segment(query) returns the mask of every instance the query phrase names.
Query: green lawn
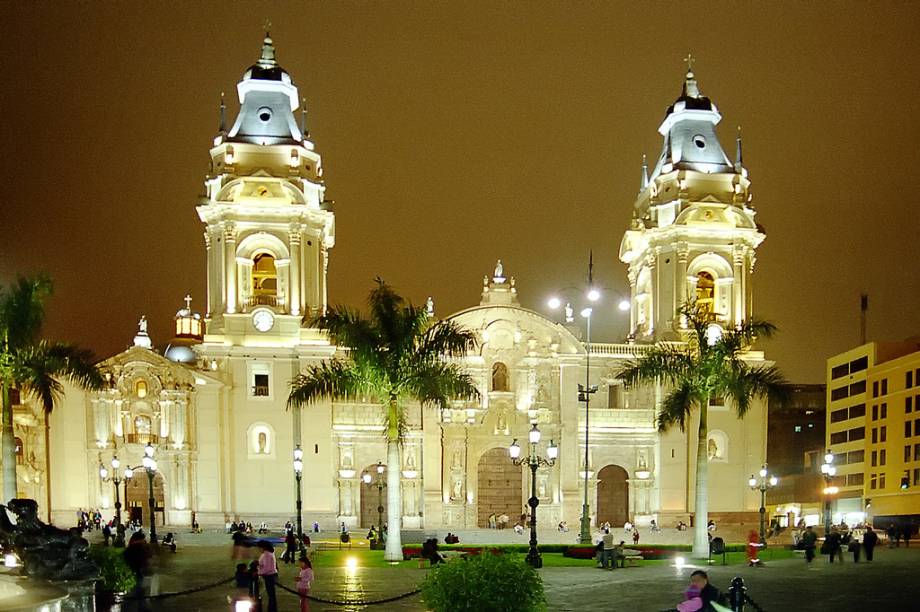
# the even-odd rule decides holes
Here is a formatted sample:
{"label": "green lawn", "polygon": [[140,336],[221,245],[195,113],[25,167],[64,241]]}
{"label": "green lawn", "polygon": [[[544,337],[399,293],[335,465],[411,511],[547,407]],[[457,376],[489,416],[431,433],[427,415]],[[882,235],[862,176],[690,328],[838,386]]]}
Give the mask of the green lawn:
{"label": "green lawn", "polygon": [[[328,567],[347,567],[350,559],[359,567],[375,568],[392,567],[413,568],[418,569],[419,565],[416,559],[392,563],[384,560],[384,551],[361,548],[328,550],[317,553],[314,558],[314,565],[319,568]],[[565,557],[560,553],[542,553],[544,567],[579,567],[592,568],[596,566],[596,559],[578,559]],[[768,548],[762,556],[765,563],[774,560],[793,558],[795,554],[791,550],[779,548]],[[726,563],[730,565],[747,564],[747,558],[745,552],[731,552],[726,555]],[[673,559],[641,561],[640,566],[673,565]],[[675,553],[674,557],[683,556],[689,563],[693,563],[688,553]],[[714,564],[721,564],[722,560],[721,556],[713,558]]]}

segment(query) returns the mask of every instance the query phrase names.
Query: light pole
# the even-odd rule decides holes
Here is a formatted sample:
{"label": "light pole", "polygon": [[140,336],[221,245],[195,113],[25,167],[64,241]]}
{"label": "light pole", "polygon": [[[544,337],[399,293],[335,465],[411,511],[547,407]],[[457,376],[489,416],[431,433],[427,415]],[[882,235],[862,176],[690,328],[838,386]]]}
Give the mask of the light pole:
{"label": "light pole", "polygon": [[150,511],[150,541],[151,545],[157,545],[157,540],[155,510],[154,483],[154,479],[157,469],[157,463],[154,458],[154,454],[155,450],[151,443],[148,442],[144,450],[145,454],[142,460],[142,464],[148,477],[149,495],[148,499]]}
{"label": "light pole", "polygon": [[748,483],[752,490],[759,490],[761,495],[760,514],[760,531],[759,533],[761,546],[766,544],[765,535],[765,497],[766,491],[776,486],[778,482],[778,478],[774,475],[768,475],[767,467],[764,463],[758,474],[759,478],[756,478],[752,475],[748,481]]}
{"label": "light pole", "polygon": [[526,465],[531,469],[531,496],[527,502],[531,509],[529,551],[526,558],[527,563],[534,568],[542,568],[542,560],[537,547],[538,542],[536,528],[536,512],[539,501],[536,490],[536,476],[537,470],[541,465],[553,466],[558,455],[558,448],[552,440],[546,450],[547,459],[540,457],[537,453],[537,446],[540,440],[541,434],[535,423],[529,433],[529,455],[521,458],[521,449],[515,438],[509,449],[509,455],[515,466]]}
{"label": "light pole", "polygon": [[302,496],[301,487],[303,467],[303,451],[299,443],[297,444],[293,452],[293,465],[296,487],[296,512],[297,542],[299,551],[303,552],[302,508]]}
{"label": "light pole", "polygon": [[[590,524],[589,491],[589,427],[590,399],[591,395],[597,392],[598,386],[590,384],[591,325],[592,307],[588,306],[581,309],[580,314],[586,321],[586,362],[585,385],[578,384],[578,401],[585,403],[585,432],[584,475],[584,495],[580,527],[579,544],[590,545],[592,541]],[[593,276],[593,253],[589,255],[588,274],[588,284],[583,296],[591,303],[599,301],[602,295],[600,289],[594,285]],[[574,323],[574,310],[570,302],[565,302],[564,307],[565,323]],[[553,296],[547,301],[550,309],[556,310],[563,306],[563,302],[559,297]],[[622,312],[630,309],[630,302],[622,297],[618,303],[618,309]],[[576,290],[575,286],[566,289]]]}
{"label": "light pole", "polygon": [[836,473],[836,468],[833,464],[834,456],[829,450],[824,457],[825,463],[820,467],[825,480],[825,488],[822,490],[825,497],[824,519],[825,527],[825,536],[830,532],[831,526],[831,497],[839,492],[838,487],[832,484]]}
{"label": "light pole", "polygon": [[119,486],[122,482],[122,478],[119,473],[120,463],[117,456],[113,456],[111,461],[112,471],[110,477],[107,469],[103,464],[99,471],[100,477],[103,482],[111,481],[113,484],[116,498],[114,506],[115,510],[115,533],[113,543],[114,547],[123,547],[125,543],[124,540],[124,530],[122,526],[121,511],[122,503],[121,505]]}
{"label": "light pole", "polygon": [[[377,475],[374,485],[378,491],[378,504],[377,508],[378,516],[378,531],[381,535],[380,539],[382,542],[383,522],[383,516],[384,508],[382,504],[382,491],[387,486],[383,475],[385,471],[385,466],[379,459],[375,468]],[[366,471],[362,476],[364,484],[372,484],[372,475]]]}

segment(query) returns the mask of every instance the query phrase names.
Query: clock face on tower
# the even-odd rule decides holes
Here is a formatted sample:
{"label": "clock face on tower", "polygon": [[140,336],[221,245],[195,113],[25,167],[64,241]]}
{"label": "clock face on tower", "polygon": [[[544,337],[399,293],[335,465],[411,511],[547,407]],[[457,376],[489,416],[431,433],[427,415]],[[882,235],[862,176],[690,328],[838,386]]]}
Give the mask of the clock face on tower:
{"label": "clock face on tower", "polygon": [[266,332],[272,329],[274,322],[274,316],[271,311],[264,309],[259,309],[252,313],[252,321],[255,328],[261,332]]}

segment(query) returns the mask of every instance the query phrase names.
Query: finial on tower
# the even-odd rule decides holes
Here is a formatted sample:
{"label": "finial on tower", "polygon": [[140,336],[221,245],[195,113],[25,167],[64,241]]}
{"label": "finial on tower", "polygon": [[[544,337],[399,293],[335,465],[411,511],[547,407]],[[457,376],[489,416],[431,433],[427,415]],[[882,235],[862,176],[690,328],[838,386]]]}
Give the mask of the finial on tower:
{"label": "finial on tower", "polygon": [[306,115],[307,117],[306,101],[305,97],[301,97],[301,112],[300,131],[304,138],[308,138],[309,134],[306,129]]}
{"label": "finial on tower", "polygon": [[426,303],[426,313],[429,318],[434,317],[435,312],[434,309],[434,302],[432,297],[428,296]]}
{"label": "finial on tower", "polygon": [[700,94],[693,69],[693,64],[696,60],[689,52],[684,61],[687,65],[687,71],[685,77],[685,82],[683,88],[683,95],[688,97],[699,98]]}
{"label": "finial on tower", "polygon": [[264,69],[269,69],[276,66],[275,55],[275,51],[270,33],[271,22],[266,18],[265,27],[265,35],[262,46],[260,59],[258,60],[257,65]]}
{"label": "finial on tower", "polygon": [[735,163],[736,169],[743,167],[742,146],[741,130],[741,126],[737,126],[736,147],[736,158]]}
{"label": "finial on tower", "polygon": [[186,310],[190,310],[190,305],[192,301],[190,294],[187,294],[184,299],[186,306]]}
{"label": "finial on tower", "polygon": [[643,190],[648,187],[649,182],[647,156],[643,153],[642,162],[642,168],[641,189]]}
{"label": "finial on tower", "polygon": [[226,132],[225,113],[226,108],[225,99],[225,93],[221,92],[220,98],[219,115],[219,132]]}

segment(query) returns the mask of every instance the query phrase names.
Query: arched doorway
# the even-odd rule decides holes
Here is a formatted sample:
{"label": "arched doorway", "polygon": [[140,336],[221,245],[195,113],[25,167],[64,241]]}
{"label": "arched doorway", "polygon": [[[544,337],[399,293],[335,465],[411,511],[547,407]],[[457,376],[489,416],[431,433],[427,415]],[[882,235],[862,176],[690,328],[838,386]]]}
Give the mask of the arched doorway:
{"label": "arched doorway", "polygon": [[617,465],[607,465],[598,472],[597,495],[597,525],[608,522],[613,526],[621,526],[629,519],[628,474],[625,469]]}
{"label": "arched doorway", "polygon": [[377,468],[377,463],[366,467],[360,474],[371,474],[371,483],[365,483],[364,479],[360,479],[360,525],[367,530],[372,526],[380,528],[380,515],[378,511],[378,505],[383,507],[382,513],[383,523],[387,522],[388,503],[386,487],[378,491],[377,483],[379,478],[386,482],[386,472],[378,475]]}
{"label": "arched doorway", "polygon": [[[139,521],[142,525],[149,526],[149,495],[149,481],[146,472],[142,469],[136,469],[133,476],[126,484],[127,491],[125,503],[128,519]],[[163,515],[165,508],[165,482],[161,473],[157,472],[154,477],[153,487],[156,512],[161,514],[156,524],[164,524]]]}
{"label": "arched doorway", "polygon": [[479,460],[478,469],[478,508],[477,519],[479,527],[488,527],[488,518],[493,512],[497,516],[507,514],[512,524],[517,521],[523,508],[522,487],[522,468],[514,465],[510,459],[507,448],[495,448],[485,452]]}

